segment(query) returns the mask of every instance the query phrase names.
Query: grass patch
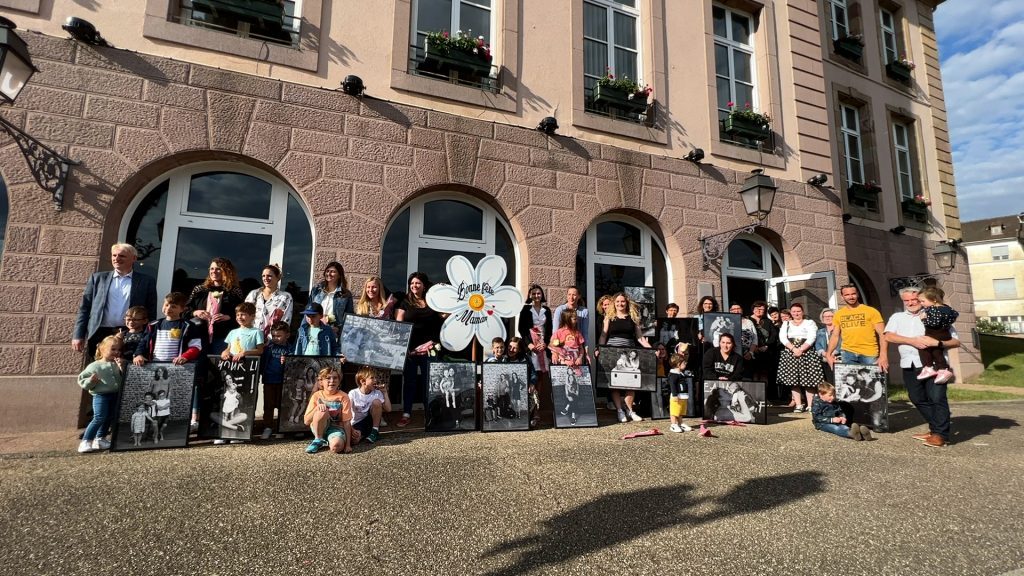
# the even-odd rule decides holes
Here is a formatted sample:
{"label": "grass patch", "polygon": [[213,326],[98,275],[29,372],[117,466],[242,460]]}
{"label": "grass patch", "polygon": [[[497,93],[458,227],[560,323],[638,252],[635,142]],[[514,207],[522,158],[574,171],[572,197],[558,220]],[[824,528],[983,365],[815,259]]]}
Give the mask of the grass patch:
{"label": "grass patch", "polygon": [[1002,357],[991,362],[979,376],[969,383],[983,385],[1019,387],[1024,387],[1024,352],[1017,352]]}
{"label": "grass patch", "polygon": [[[947,387],[947,399],[951,402],[980,401],[1007,400],[1024,400],[1024,396],[1017,394],[992,391],[970,390],[959,387],[954,384]],[[910,402],[905,387],[893,385],[889,387],[888,394],[890,402]]]}

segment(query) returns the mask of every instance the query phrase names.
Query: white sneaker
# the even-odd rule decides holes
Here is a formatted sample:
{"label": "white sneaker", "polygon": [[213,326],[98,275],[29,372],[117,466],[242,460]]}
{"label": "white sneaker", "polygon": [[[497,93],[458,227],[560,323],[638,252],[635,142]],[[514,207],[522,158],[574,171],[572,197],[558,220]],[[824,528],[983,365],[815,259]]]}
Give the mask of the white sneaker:
{"label": "white sneaker", "polygon": [[273,430],[269,427],[265,427],[261,435],[261,439],[265,440],[269,440],[273,434]]}
{"label": "white sneaker", "polygon": [[689,432],[692,431],[692,427],[689,426],[685,424],[680,424],[681,429],[685,432]]}
{"label": "white sneaker", "polygon": [[93,440],[92,445],[92,450],[107,450],[111,448],[111,443],[103,438],[99,437]]}
{"label": "white sneaker", "polygon": [[224,439],[215,439],[213,442],[214,445],[223,445],[228,444],[228,440]]}
{"label": "white sneaker", "polygon": [[79,445],[77,449],[78,453],[87,453],[91,452],[95,450],[93,447],[92,442],[86,440],[82,440]]}
{"label": "white sneaker", "polygon": [[623,410],[618,410],[617,413],[617,417],[619,422],[624,424],[627,420],[626,416]]}
{"label": "white sneaker", "polygon": [[628,414],[629,418],[634,422],[639,422],[643,421],[643,418],[638,415],[634,412],[630,411]]}
{"label": "white sneaker", "polygon": [[195,433],[198,431],[199,427],[199,422],[196,420],[192,420],[190,423],[189,429],[191,433]]}
{"label": "white sneaker", "polygon": [[387,421],[382,417],[379,425],[381,427],[386,427],[389,425]]}
{"label": "white sneaker", "polygon": [[677,424],[671,424],[670,428],[671,432],[678,433],[682,433],[683,429]]}

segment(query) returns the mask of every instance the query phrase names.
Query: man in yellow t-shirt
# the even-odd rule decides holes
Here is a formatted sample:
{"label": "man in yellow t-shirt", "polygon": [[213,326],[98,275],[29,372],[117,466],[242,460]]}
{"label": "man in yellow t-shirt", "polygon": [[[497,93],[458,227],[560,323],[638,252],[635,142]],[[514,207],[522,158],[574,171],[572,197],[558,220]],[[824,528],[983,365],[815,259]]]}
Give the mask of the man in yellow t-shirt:
{"label": "man in yellow t-shirt", "polygon": [[860,303],[857,288],[851,284],[841,286],[840,293],[846,305],[835,313],[833,321],[834,328],[825,357],[831,367],[835,365],[835,358],[833,353],[840,339],[842,340],[841,361],[845,364],[875,365],[881,360],[887,363],[887,349],[878,345],[882,340],[884,325],[881,315],[877,309]]}

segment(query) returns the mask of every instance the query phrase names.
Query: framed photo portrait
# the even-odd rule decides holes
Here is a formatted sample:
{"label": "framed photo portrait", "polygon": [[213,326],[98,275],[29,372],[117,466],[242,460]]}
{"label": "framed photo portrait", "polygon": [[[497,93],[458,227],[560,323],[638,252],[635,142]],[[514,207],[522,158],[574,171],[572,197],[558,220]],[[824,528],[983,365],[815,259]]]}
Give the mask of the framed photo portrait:
{"label": "framed photo portrait", "polygon": [[404,367],[413,325],[409,323],[355,315],[347,313],[340,336],[340,350],[348,362],[398,371],[401,371]]}
{"label": "framed photo portrait", "polygon": [[597,361],[597,387],[631,390],[655,391],[655,381],[657,370],[657,364],[656,355],[654,349],[600,346]]}
{"label": "framed photo portrait", "polygon": [[598,423],[595,402],[594,388],[589,370],[586,366],[574,368],[562,365],[554,365],[551,370],[552,405],[554,414],[555,428],[564,428],[596,427]]}
{"label": "framed photo portrait", "polygon": [[191,419],[193,396],[195,392],[195,363],[179,365],[160,362],[151,362],[142,367],[128,364],[112,431],[111,450],[141,450],[167,448],[180,448],[187,446]]}
{"label": "framed photo portrait", "polygon": [[285,357],[284,380],[282,387],[282,395],[278,410],[279,416],[278,430],[283,433],[294,432],[307,432],[311,430],[304,424],[304,414],[311,396],[318,386],[318,375],[321,370],[330,366],[341,372],[341,364],[338,357],[332,356],[294,356],[290,355]]}
{"label": "framed photo portrait", "polygon": [[707,380],[704,383],[704,418],[720,422],[733,421],[751,424],[767,424],[766,393],[764,382]]}
{"label": "framed photo portrait", "polygon": [[838,363],[834,366],[835,374],[836,399],[844,409],[851,422],[870,426],[873,430],[883,432],[888,430],[888,402],[886,373],[879,367],[874,365],[844,364]]}
{"label": "framed photo portrait", "polygon": [[529,430],[528,389],[528,375],[526,363],[484,363],[482,367],[482,404],[483,416],[482,427],[483,431],[496,431]]}
{"label": "framed photo portrait", "polygon": [[200,421],[199,437],[204,438],[243,440],[250,440],[252,436],[259,388],[260,358],[255,356],[243,358],[239,363],[229,360],[222,360],[220,356],[210,354],[206,382],[207,395],[200,404]]}
{"label": "framed photo portrait", "polygon": [[439,362],[430,364],[430,369],[425,420],[425,429],[429,432],[473,431],[477,429],[476,415],[477,399],[476,376],[476,365],[468,362]]}

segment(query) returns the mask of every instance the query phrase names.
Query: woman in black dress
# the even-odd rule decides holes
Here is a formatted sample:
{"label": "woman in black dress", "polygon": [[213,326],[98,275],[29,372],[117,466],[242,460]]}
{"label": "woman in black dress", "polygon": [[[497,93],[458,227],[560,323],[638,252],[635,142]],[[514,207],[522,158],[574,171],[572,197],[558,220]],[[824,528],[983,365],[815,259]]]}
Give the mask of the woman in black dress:
{"label": "woman in black dress", "polygon": [[[646,348],[651,347],[646,337],[642,335],[639,326],[640,317],[639,308],[625,293],[619,292],[613,298],[614,313],[604,317],[603,332],[599,341],[601,345],[635,348],[639,346]],[[623,396],[618,389],[611,389],[612,400],[616,408],[619,422],[630,420],[638,422],[643,419],[633,411],[634,391],[628,391],[624,396],[626,400],[623,404]]]}
{"label": "woman in black dress", "polygon": [[397,321],[408,322],[413,324],[403,376],[403,414],[397,423],[397,427],[405,427],[410,423],[412,405],[419,390],[426,390],[429,380],[429,348],[440,341],[441,316],[427,305],[425,295],[431,284],[426,274],[419,272],[414,272],[408,277],[407,292],[395,315]]}

